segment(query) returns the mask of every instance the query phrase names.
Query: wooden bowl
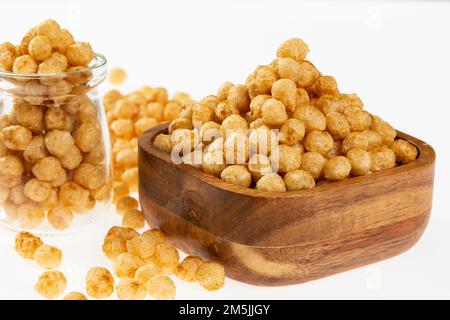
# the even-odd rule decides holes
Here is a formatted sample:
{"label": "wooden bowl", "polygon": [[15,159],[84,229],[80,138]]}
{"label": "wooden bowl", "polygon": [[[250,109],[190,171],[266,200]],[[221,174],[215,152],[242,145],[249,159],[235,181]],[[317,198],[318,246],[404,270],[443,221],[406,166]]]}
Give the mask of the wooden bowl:
{"label": "wooden bowl", "polygon": [[149,225],[161,228],[168,236],[170,241],[188,254],[218,261],[224,264],[228,277],[251,284],[269,286],[296,284],[338,273],[392,257],[405,251],[414,245],[424,232],[431,212],[433,187],[435,154],[431,146],[415,138],[400,132],[398,136],[413,143],[420,152],[418,159],[411,163],[370,175],[327,184],[308,190],[282,193],[264,192],[243,188],[230,184],[190,166],[173,164],[170,155],[154,147],[151,142],[158,133],[167,133],[167,123],[153,128],[142,135],[139,140],[139,159],[140,201]]}

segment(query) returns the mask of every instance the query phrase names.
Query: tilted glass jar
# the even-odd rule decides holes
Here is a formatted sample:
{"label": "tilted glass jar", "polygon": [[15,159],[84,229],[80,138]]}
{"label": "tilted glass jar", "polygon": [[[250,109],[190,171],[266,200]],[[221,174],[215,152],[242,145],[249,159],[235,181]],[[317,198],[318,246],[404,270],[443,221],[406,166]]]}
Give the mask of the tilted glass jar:
{"label": "tilted glass jar", "polygon": [[107,67],[105,56],[98,54],[88,67],[77,71],[51,75],[31,74],[17,74],[0,70],[0,224],[18,230],[29,230],[39,233],[49,233],[73,230],[91,223],[99,213],[109,210],[111,187],[110,147],[107,123],[97,88],[106,77]]}

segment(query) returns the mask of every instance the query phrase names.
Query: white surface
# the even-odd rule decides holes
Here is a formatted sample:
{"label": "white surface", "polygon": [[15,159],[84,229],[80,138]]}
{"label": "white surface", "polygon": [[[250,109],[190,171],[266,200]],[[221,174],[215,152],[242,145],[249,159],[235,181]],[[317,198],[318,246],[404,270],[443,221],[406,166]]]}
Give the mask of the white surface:
{"label": "white surface", "polygon": [[[277,288],[258,288],[228,280],[224,289],[214,293],[206,292],[197,286],[177,282],[178,299],[234,299],[387,298],[450,298],[450,200],[450,147],[449,58],[450,2],[412,2],[302,3],[295,1],[177,1],[152,2],[148,1],[27,1],[9,0],[2,3],[1,40],[15,40],[31,26],[51,16],[75,33],[76,38],[90,41],[96,50],[105,54],[110,59],[110,66],[124,67],[129,73],[126,90],[146,84],[169,87],[170,91],[187,91],[197,98],[210,94],[225,80],[241,83],[257,65],[271,62],[279,42],[294,36],[302,37],[309,45],[312,52],[309,57],[323,73],[335,75],[343,92],[357,92],[365,102],[367,109],[389,121],[397,128],[429,142],[438,151],[434,206],[430,224],[423,238],[413,249],[398,257],[366,267],[302,285]],[[110,263],[101,253],[101,239],[108,228],[119,221],[119,217],[111,213],[87,230],[70,236],[45,238],[45,242],[56,245],[64,250],[63,270],[69,279],[69,290],[83,290],[83,279],[87,269],[95,265],[110,267]],[[13,251],[14,233],[0,229],[0,298],[40,298],[33,290],[34,283],[42,271],[31,262],[23,260]]]}

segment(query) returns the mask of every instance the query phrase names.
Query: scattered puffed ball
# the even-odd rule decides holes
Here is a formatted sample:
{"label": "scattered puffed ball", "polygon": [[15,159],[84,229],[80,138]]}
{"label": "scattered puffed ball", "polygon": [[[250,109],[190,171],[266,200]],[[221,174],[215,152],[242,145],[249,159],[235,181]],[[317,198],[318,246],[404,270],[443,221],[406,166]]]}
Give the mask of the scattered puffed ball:
{"label": "scattered puffed ball", "polygon": [[57,271],[49,271],[44,273],[39,277],[38,281],[34,287],[37,292],[42,296],[49,299],[53,299],[63,294],[65,290],[67,285],[67,281],[65,277],[61,272]]}
{"label": "scattered puffed ball", "polygon": [[127,75],[124,69],[120,68],[114,68],[110,70],[108,78],[109,82],[114,85],[120,85],[124,83],[127,77]]}
{"label": "scattered puffed ball", "polygon": [[157,229],[150,229],[152,230],[148,230],[143,233],[145,236],[150,237],[155,244],[156,245],[163,243],[166,241],[166,238],[164,234],[161,230]]}
{"label": "scattered puffed ball", "polygon": [[185,281],[192,282],[196,280],[196,275],[199,268],[204,262],[200,257],[194,256],[188,256],[178,265],[175,271],[175,275],[180,279]]}
{"label": "scattered puffed ball", "polygon": [[128,253],[135,255],[143,259],[145,259],[151,257],[155,251],[155,247],[156,245],[152,238],[147,236],[144,234],[140,235],[138,235],[127,241],[126,244],[127,249]]}
{"label": "scattered puffed ball", "polygon": [[146,283],[152,278],[159,275],[163,275],[163,271],[155,264],[151,262],[150,262],[145,265],[141,267],[136,271],[135,275],[135,279],[142,283]]}
{"label": "scattered puffed ball", "polygon": [[134,198],[129,196],[125,196],[118,200],[116,204],[116,209],[118,213],[123,214],[128,210],[133,209],[137,209],[139,204],[137,200]]}
{"label": "scattered puffed ball", "polygon": [[114,291],[114,279],[111,274],[107,269],[100,267],[92,267],[88,272],[86,279],[86,288],[88,295],[96,299],[105,299],[112,295]]}
{"label": "scattered puffed ball", "polygon": [[118,256],[114,262],[114,269],[118,277],[123,279],[128,278],[134,278],[136,272],[139,268],[145,264],[143,260],[139,257],[135,255],[128,253],[123,253]]}
{"label": "scattered puffed ball", "polygon": [[159,275],[151,278],[145,285],[145,286],[150,296],[155,299],[162,300],[170,300],[175,298],[176,292],[176,288],[174,282],[167,276],[163,275]]}
{"label": "scattered puffed ball", "polygon": [[62,251],[59,249],[55,247],[48,245],[44,244],[37,249],[34,255],[34,259],[39,266],[45,269],[51,270],[56,268],[61,264],[62,258]]}
{"label": "scattered puffed ball", "polygon": [[130,209],[126,211],[125,211],[123,215],[122,222],[122,226],[125,227],[129,227],[135,229],[140,229],[144,227],[145,225],[145,220],[143,212],[137,209]]}
{"label": "scattered puffed ball", "polygon": [[55,229],[60,230],[64,230],[70,227],[71,224],[73,220],[73,214],[70,209],[63,207],[57,207],[50,209],[47,215],[47,219],[48,221]]}
{"label": "scattered puffed ball", "polygon": [[86,296],[84,294],[77,292],[70,292],[64,296],[63,300],[88,300]]}
{"label": "scattered puffed ball", "polygon": [[124,279],[126,280],[121,280],[116,286],[117,295],[120,301],[121,300],[144,300],[146,296],[147,292],[147,291],[144,285],[140,282],[133,279]]}
{"label": "scattered puffed ball", "polygon": [[165,274],[169,275],[173,274],[179,262],[179,254],[177,249],[173,246],[167,243],[162,243],[157,245],[156,245],[154,254],[151,258],[152,263],[153,262],[164,271]]}
{"label": "scattered puffed ball", "polygon": [[34,259],[34,255],[36,251],[39,247],[43,245],[43,244],[42,240],[38,237],[28,232],[21,232],[17,234],[15,241],[15,249],[18,253],[18,254],[27,259]]}
{"label": "scattered puffed ball", "polygon": [[207,262],[200,265],[196,273],[195,278],[205,289],[213,291],[213,290],[217,290],[223,287],[225,278],[225,272],[224,268],[221,264],[214,262]]}

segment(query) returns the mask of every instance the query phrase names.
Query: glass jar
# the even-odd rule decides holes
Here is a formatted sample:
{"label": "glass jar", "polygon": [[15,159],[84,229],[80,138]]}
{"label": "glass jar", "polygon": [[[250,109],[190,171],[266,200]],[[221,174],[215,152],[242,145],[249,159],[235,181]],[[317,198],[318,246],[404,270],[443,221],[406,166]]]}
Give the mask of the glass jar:
{"label": "glass jar", "polygon": [[105,57],[97,54],[90,67],[67,73],[51,75],[17,74],[0,70],[0,224],[16,230],[29,230],[36,233],[49,233],[74,230],[87,225],[103,212],[107,212],[111,205],[110,197],[111,186],[110,145],[106,117],[96,88],[106,78],[107,66]]}

